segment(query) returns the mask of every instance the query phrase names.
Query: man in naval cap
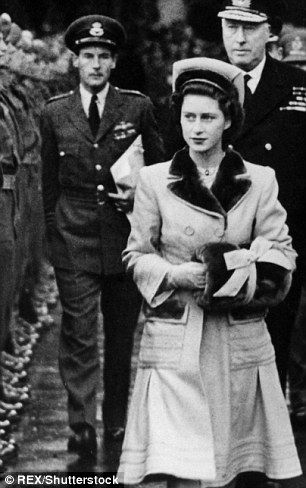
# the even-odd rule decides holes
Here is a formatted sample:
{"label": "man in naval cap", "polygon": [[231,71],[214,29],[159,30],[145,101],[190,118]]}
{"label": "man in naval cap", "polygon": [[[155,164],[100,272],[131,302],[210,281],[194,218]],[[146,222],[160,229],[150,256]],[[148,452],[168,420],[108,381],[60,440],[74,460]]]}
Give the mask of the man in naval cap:
{"label": "man in naval cap", "polygon": [[80,84],[76,90],[51,100],[46,106],[42,119],[43,194],[46,222],[63,312],[59,354],[60,373],[68,393],[69,424],[73,433],[68,442],[68,449],[84,457],[95,459],[97,451],[96,428],[96,395],[99,378],[99,364],[97,331],[99,308],[103,312],[104,342],[104,393],[102,410],[106,439],[121,440],[124,432],[129,383],[132,342],[140,304],[138,292],[130,277],[125,274],[121,260],[121,253],[125,247],[130,230],[130,225],[126,213],[131,210],[133,203],[133,192],[118,194],[110,169],[140,135],[145,165],[163,161],[163,150],[153,113],[151,101],[141,93],[114,87],[109,81],[111,73],[116,65],[118,51],[124,46],[126,34],[122,25],[114,19],[99,15],[90,15],[78,19],[69,26],[65,35],[65,44],[75,54],[74,63],[79,72]]}
{"label": "man in naval cap", "polygon": [[[270,57],[266,49],[272,34],[281,30],[285,6],[281,0],[226,0],[222,5],[218,15],[222,23],[223,41],[230,63],[244,70],[246,94],[244,105],[245,111],[245,120],[242,132],[235,144],[235,148],[250,162],[270,166],[275,170],[279,185],[279,199],[288,212],[288,222],[290,233],[293,237],[293,244],[299,255],[298,263],[290,293],[283,303],[268,313],[267,322],[275,349],[277,366],[282,387],[285,393],[288,370],[291,334],[299,301],[302,282],[306,275],[306,241],[305,222],[306,208],[305,204],[306,180],[305,158],[306,154],[306,75],[302,71]],[[250,480],[245,481],[247,488],[258,486],[258,480]],[[291,408],[300,408],[298,403]]]}

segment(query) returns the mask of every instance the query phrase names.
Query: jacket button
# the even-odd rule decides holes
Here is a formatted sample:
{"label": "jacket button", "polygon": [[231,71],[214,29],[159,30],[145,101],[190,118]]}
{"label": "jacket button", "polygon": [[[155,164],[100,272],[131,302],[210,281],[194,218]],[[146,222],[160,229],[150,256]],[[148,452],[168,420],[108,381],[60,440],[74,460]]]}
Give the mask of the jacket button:
{"label": "jacket button", "polygon": [[189,226],[188,225],[185,229],[185,234],[189,236],[195,235],[194,234],[195,232],[193,228]]}
{"label": "jacket button", "polygon": [[93,146],[94,148],[98,148],[99,147],[98,143],[94,143]]}
{"label": "jacket button", "polygon": [[95,167],[95,168],[97,171],[101,171],[102,167],[100,164],[96,164]]}
{"label": "jacket button", "polygon": [[99,191],[103,191],[104,190],[104,186],[101,184],[97,186],[97,190]]}
{"label": "jacket button", "polygon": [[270,143],[266,143],[265,145],[265,149],[268,151],[271,151],[272,149],[272,145]]}
{"label": "jacket button", "polygon": [[64,151],[60,151],[59,155],[61,156],[65,156],[65,152]]}

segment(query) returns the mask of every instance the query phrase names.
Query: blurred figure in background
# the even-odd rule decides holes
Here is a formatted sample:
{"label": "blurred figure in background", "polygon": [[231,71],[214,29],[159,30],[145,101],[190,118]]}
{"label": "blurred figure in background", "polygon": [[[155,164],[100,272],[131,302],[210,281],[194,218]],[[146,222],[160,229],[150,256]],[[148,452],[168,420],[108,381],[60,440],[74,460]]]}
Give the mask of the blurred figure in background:
{"label": "blurred figure in background", "polygon": [[306,28],[292,28],[289,32],[284,34],[281,39],[282,46],[284,55],[284,61],[289,64],[296,67],[301,69],[306,70]]}
{"label": "blurred figure in background", "polygon": [[[0,15],[0,271],[0,471],[4,469],[6,464],[18,451],[12,433],[13,426],[19,419],[24,405],[29,399],[26,368],[30,363],[34,346],[44,325],[52,323],[48,303],[56,304],[56,288],[51,293],[52,275],[53,271],[47,261],[43,237],[44,233],[40,178],[41,173],[39,120],[42,107],[46,99],[68,84],[69,65],[66,54],[61,51],[60,42],[56,41],[57,52],[47,46],[45,42],[39,41],[44,47],[44,53],[33,50],[35,42],[32,33],[22,31],[6,13]],[[43,303],[44,313],[40,309]]]}

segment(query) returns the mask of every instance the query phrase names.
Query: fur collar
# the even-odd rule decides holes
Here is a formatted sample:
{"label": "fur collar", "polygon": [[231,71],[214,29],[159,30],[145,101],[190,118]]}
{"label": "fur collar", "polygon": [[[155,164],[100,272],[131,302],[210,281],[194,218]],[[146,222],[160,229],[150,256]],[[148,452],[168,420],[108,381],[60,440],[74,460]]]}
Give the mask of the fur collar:
{"label": "fur collar", "polygon": [[251,182],[246,170],[243,160],[239,154],[232,150],[228,150],[220,165],[217,175],[211,189],[208,189],[201,181],[195,164],[190,157],[188,152],[188,148],[186,147],[175,154],[170,166],[169,175],[181,178],[168,184],[168,188],[177,196],[185,200],[194,205],[209,211],[218,213],[226,217],[226,213],[238,202],[251,186]]}

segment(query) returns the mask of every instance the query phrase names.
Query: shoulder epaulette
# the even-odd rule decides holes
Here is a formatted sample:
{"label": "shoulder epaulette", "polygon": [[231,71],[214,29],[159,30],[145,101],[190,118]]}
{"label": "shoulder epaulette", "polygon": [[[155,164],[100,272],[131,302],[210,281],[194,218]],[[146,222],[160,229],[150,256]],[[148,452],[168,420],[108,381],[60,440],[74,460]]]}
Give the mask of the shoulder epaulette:
{"label": "shoulder epaulette", "polygon": [[124,89],[116,87],[115,88],[122,93],[129,95],[133,95],[137,96],[146,97],[146,95],[141,92],[136,90]]}
{"label": "shoulder epaulette", "polygon": [[66,93],[60,94],[56,96],[51,97],[47,102],[47,104],[51,103],[52,102],[66,98],[72,95],[73,94],[73,90],[70,91]]}

